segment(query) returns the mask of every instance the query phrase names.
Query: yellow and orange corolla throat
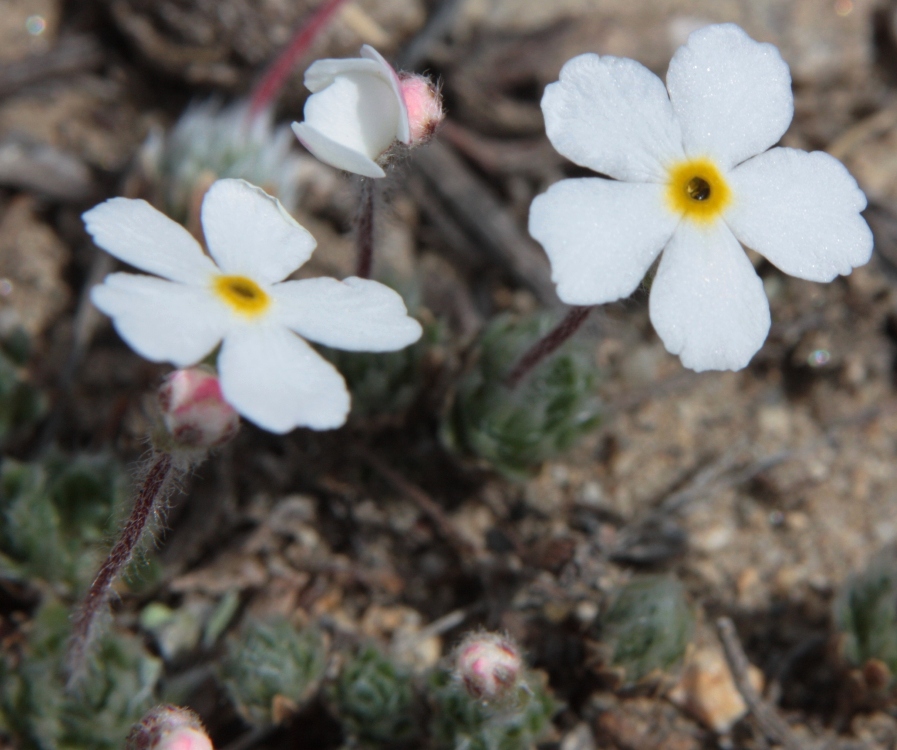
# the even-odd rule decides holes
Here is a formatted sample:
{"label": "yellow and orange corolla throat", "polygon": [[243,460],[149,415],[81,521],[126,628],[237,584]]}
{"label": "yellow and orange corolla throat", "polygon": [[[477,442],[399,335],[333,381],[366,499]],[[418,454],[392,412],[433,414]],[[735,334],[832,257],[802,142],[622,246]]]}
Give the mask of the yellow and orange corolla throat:
{"label": "yellow and orange corolla throat", "polygon": [[708,158],[698,158],[676,163],[670,166],[666,197],[669,207],[675,213],[700,224],[710,224],[719,218],[732,201],[732,192],[719,168]]}
{"label": "yellow and orange corolla throat", "polygon": [[249,318],[257,317],[265,313],[271,305],[271,297],[254,281],[246,277],[231,275],[216,276],[212,283],[213,290],[234,312]]}

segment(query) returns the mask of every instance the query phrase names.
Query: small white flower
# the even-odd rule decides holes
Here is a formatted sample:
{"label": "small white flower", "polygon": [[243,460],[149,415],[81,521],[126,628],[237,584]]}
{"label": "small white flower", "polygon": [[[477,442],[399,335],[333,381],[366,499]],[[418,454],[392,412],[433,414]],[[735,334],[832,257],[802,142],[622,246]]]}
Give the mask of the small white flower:
{"label": "small white flower", "polygon": [[339,169],[369,177],[382,178],[386,174],[378,161],[396,141],[408,145],[411,141],[411,127],[398,75],[379,53],[368,44],[361,48],[361,58],[318,60],[309,67],[304,78],[305,85],[312,93],[304,107],[304,122],[291,124],[300,142],[318,159]]}
{"label": "small white flower", "polygon": [[586,53],[565,63],[558,82],[548,86],[542,101],[548,136],[557,150],[575,162],[612,178],[564,179],[532,202],[529,231],[547,250],[560,298],[571,305],[595,305],[626,297],[634,291],[657,256],[665,249],[650,291],[650,317],[666,348],[691,369],[741,369],[764,343],[771,321],[763,286],[740,243],[762,254],[781,270],[798,278],[826,282],[870,260],[872,234],[859,213],[867,206],[865,197],[841,162],[824,153],[773,147],[791,123],[793,107],[790,72],[775,47],[753,41],[737,26],[725,23],[695,31],[669,64],[666,90],[661,80],[635,61]]}
{"label": "small white flower", "polygon": [[244,180],[222,179],[213,184],[202,203],[202,225],[211,258],[204,254],[196,240],[182,227],[142,200],[113,198],[83,214],[86,226],[98,245],[122,261],[163,278],[125,273],[112,274],[91,291],[94,304],[112,318],[117,331],[143,357],[184,367],[200,361],[221,343],[217,364],[224,398],[247,419],[272,432],[284,433],[299,425],[326,430],[343,425],[351,402],[342,375],[302,339],[308,339],[331,347],[356,351],[392,351],[406,346],[421,337],[421,326],[408,315],[401,297],[383,284],[353,277],[342,281],[328,278],[282,281],[309,258],[316,244],[312,236],[289,216],[278,201]]}

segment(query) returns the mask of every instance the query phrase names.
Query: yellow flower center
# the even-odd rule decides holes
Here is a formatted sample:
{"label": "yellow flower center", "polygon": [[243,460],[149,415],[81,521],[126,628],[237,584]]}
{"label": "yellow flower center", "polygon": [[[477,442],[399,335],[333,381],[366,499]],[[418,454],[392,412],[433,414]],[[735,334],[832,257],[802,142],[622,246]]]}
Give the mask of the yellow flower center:
{"label": "yellow flower center", "polygon": [[705,158],[698,158],[674,164],[669,171],[669,180],[667,188],[667,201],[672,211],[698,223],[707,224],[717,219],[730,204],[732,200],[731,190],[720,171],[713,162]]}
{"label": "yellow flower center", "polygon": [[265,312],[270,305],[271,301],[270,297],[254,280],[241,276],[227,276],[223,275],[217,277],[213,282],[213,288],[216,294],[236,312],[249,317],[256,317]]}

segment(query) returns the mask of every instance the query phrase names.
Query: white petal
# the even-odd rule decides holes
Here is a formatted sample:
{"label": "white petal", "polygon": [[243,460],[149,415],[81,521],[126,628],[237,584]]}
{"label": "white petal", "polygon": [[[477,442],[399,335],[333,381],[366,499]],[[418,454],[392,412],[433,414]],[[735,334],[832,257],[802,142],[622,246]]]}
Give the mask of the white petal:
{"label": "white petal", "polygon": [[737,370],[745,367],[764,341],[770,326],[769,306],[762,284],[747,256],[724,222],[718,222],[708,227],[700,227],[688,221],[682,221],[662,256],[650,293],[649,307],[652,323],[668,351],[681,357],[683,365],[694,370]]}
{"label": "white petal", "polygon": [[777,148],[750,159],[731,172],[728,179],[736,199],[726,215],[726,220],[739,241],[763,255],[785,273],[808,280],[826,282],[867,262],[871,257],[873,242],[871,231],[859,212],[866,208],[866,198],[854,179],[838,160],[823,152],[806,152],[793,149]]}
{"label": "white petal", "polygon": [[[400,135],[400,123],[407,125],[407,114],[401,97],[393,87],[392,83],[379,73],[373,74],[362,71],[347,71],[336,76],[329,85],[308,97],[304,109],[304,122],[292,127],[305,146],[319,159],[336,167],[352,171],[359,156],[347,159],[346,151],[365,157],[371,161],[378,159]],[[373,65],[379,65],[373,61],[361,60]],[[334,145],[343,147],[337,150]]]}
{"label": "white petal", "polygon": [[667,85],[673,108],[680,122],[685,150],[689,157],[711,157],[727,169],[773,146],[786,131],[793,117],[793,99],[789,69],[774,45],[755,42],[739,27],[733,24],[707,26],[691,34],[686,45],[680,48],[672,58],[667,75]]}
{"label": "white petal", "polygon": [[411,141],[410,123],[406,105],[402,94],[401,83],[395,70],[376,49],[366,44],[362,46],[360,54],[364,57],[376,61],[386,77],[400,105],[401,110],[396,137],[401,142],[407,144]]}
{"label": "white petal", "polygon": [[321,91],[333,83],[338,76],[355,73],[383,77],[382,67],[374,60],[366,58],[332,58],[318,60],[308,67],[304,76],[304,84],[313,94]]}
{"label": "white petal", "polygon": [[281,325],[255,325],[239,327],[230,331],[224,341],[218,360],[218,368],[224,397],[240,414],[264,429],[283,434],[301,425],[319,430],[336,428],[344,423],[350,407],[350,398],[343,379],[339,372],[300,338]]}
{"label": "white petal", "polygon": [[277,200],[260,189],[241,179],[222,179],[215,182],[207,192],[202,205],[202,225],[209,251],[224,273],[247,276],[258,282],[269,283],[280,281],[308,260],[317,244],[310,233],[295,221]]}
{"label": "white petal", "polygon": [[305,122],[293,122],[291,126],[293,131],[300,142],[315,158],[324,163],[341,170],[366,177],[383,178],[387,173],[366,154],[337,142],[317,130]]}
{"label": "white petal", "polygon": [[401,296],[387,286],[374,281],[351,277],[343,281],[324,277],[284,282],[273,287],[272,292],[277,302],[277,319],[305,338],[335,348],[356,351],[382,352],[400,349],[418,340],[422,332],[420,324],[409,316]]}
{"label": "white petal", "polygon": [[305,74],[304,80],[305,86],[315,94],[330,85],[338,76],[350,73],[361,73],[378,77],[390,86],[401,112],[395,137],[400,141],[406,144],[410,142],[410,125],[399,78],[394,69],[376,49],[369,45],[363,45],[360,52],[362,58],[336,59],[326,59],[317,61],[310,66]]}
{"label": "white petal", "polygon": [[157,210],[144,200],[113,198],[84,213],[82,217],[89,232],[97,245],[117,258],[134,267],[176,281],[188,283],[202,283],[210,275],[216,273],[217,269],[211,259],[203,253],[201,246],[186,229]]}
{"label": "white petal", "polygon": [[118,333],[138,354],[154,362],[167,361],[181,367],[193,364],[204,358],[220,341],[227,327],[227,319],[222,307],[205,288],[172,282],[150,276],[118,273],[107,276],[104,282],[91,290],[91,299],[100,310],[110,316]]}
{"label": "white petal", "polygon": [[562,180],[532,202],[528,227],[531,235],[543,245],[549,258],[559,298],[570,305],[591,305],[604,303],[629,296],[637,287],[652,263],[671,236],[679,219],[665,208],[663,193],[666,187],[652,183],[626,183],[597,178]]}
{"label": "white petal", "polygon": [[644,66],[632,60],[588,53],[578,56],[567,62],[561,70],[559,81],[546,87],[541,103],[548,137],[559,152],[578,164],[621,180],[663,182],[666,178],[665,165],[683,158],[679,125],[675,120],[670,102],[662,82]]}

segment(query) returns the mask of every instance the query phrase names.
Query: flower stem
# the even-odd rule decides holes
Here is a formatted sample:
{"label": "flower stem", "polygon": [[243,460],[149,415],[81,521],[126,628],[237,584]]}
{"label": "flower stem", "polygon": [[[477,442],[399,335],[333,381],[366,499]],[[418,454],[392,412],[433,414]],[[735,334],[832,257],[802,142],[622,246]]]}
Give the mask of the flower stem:
{"label": "flower stem", "polygon": [[120,537],[106,558],[89,589],[82,606],[74,618],[72,638],[69,653],[70,682],[74,682],[85,672],[86,660],[101,612],[106,603],[113,583],[130,560],[142,537],[149,520],[161,505],[160,500],[164,498],[172,470],[173,462],[171,454],[164,452],[156,455],[144,478],[129,518],[122,530]]}
{"label": "flower stem", "polygon": [[361,202],[357,224],[357,246],[358,250],[356,276],[365,279],[371,278],[374,249],[374,231],[375,183],[373,178],[361,177]]}
{"label": "flower stem", "polygon": [[553,329],[536,342],[518,361],[505,380],[506,387],[513,390],[527,374],[537,365],[556,350],[571,337],[575,334],[585,321],[593,308],[592,306],[578,306],[571,308],[563,320]]}
{"label": "flower stem", "polygon": [[324,27],[347,0],[324,0],[307,20],[301,24],[286,47],[268,68],[259,82],[254,88],[251,95],[249,114],[251,120],[276,98],[297,60],[308,51],[312,43]]}

